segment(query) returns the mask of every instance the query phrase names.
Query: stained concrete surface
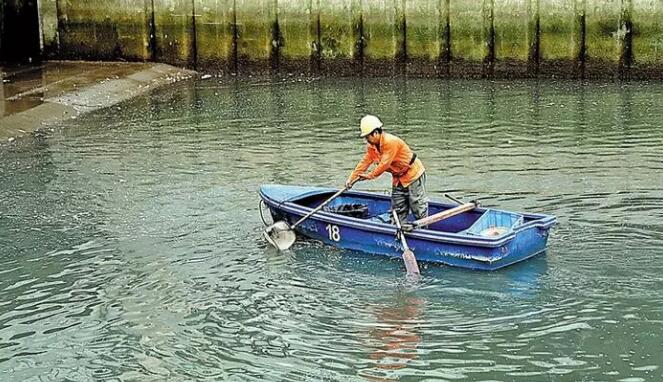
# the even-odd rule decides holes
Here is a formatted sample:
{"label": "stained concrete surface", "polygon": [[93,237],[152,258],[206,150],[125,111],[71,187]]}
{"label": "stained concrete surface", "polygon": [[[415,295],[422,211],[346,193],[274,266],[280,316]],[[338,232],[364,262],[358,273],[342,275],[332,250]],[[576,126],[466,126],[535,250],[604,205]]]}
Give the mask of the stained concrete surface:
{"label": "stained concrete surface", "polygon": [[34,66],[5,66],[0,68],[0,144],[13,141],[18,138],[87,112],[110,106],[158,87],[193,76],[195,72],[164,64],[152,63],[112,63],[52,61]]}

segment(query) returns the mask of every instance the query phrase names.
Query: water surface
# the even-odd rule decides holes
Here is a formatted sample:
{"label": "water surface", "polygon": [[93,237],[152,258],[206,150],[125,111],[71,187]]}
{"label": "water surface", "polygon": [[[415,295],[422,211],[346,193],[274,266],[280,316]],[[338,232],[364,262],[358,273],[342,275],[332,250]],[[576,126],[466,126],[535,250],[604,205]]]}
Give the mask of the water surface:
{"label": "water surface", "polygon": [[[0,150],[0,381],[183,381],[196,380],[277,381],[577,381],[654,381],[663,379],[663,181],[660,176],[663,165],[663,84],[452,81],[373,79],[250,79],[234,81],[208,80],[181,84],[69,122],[60,129]],[[357,137],[359,117],[368,112],[381,116],[388,130],[406,138],[427,167],[429,196],[440,199],[445,192],[505,209],[556,214],[560,224],[552,231],[547,254],[497,272],[488,273],[425,265],[419,283],[406,282],[401,262],[343,251],[299,239],[293,250],[278,254],[263,241],[256,190],[264,182],[340,186],[364,150]],[[388,191],[388,176],[358,188]]]}

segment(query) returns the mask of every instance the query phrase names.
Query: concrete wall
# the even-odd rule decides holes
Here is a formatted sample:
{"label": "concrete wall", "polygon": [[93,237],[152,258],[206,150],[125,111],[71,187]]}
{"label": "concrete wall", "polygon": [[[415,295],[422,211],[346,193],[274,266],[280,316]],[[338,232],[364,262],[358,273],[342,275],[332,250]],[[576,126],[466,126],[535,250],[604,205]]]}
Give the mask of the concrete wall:
{"label": "concrete wall", "polygon": [[[85,59],[110,59],[147,60],[152,56],[149,48],[150,24],[153,13],[151,0],[42,0],[45,6],[42,15],[42,25],[51,25],[53,7],[51,3],[55,2],[57,39],[55,55],[62,58]],[[162,1],[154,0],[154,16],[161,22],[163,14],[170,15],[170,10],[161,8]],[[162,33],[173,33],[172,27],[175,23],[167,19],[161,29]],[[172,13],[176,14],[181,13],[191,19],[191,9],[180,10],[174,7]],[[169,50],[166,47],[160,46],[156,49],[167,56]],[[52,35],[52,28],[49,28],[48,37],[49,46],[53,46]],[[162,42],[161,36],[157,36],[157,40]],[[187,61],[175,63],[187,64]]]}
{"label": "concrete wall", "polygon": [[41,48],[44,56],[48,58],[54,56],[58,53],[58,45],[59,41],[58,36],[58,21],[57,0],[39,0],[40,25],[41,35]]}
{"label": "concrete wall", "polygon": [[197,66],[223,72],[233,72],[237,70],[236,62],[237,56],[235,32],[235,23],[234,0],[217,0],[213,1],[205,0],[195,0],[194,5],[196,13],[196,22]]}
{"label": "concrete wall", "polygon": [[288,72],[387,75],[403,73],[434,76],[531,77],[540,75],[570,77],[613,77],[634,76],[663,77],[663,0],[40,0],[42,48],[47,57],[102,59],[153,60],[194,68],[223,72]]}

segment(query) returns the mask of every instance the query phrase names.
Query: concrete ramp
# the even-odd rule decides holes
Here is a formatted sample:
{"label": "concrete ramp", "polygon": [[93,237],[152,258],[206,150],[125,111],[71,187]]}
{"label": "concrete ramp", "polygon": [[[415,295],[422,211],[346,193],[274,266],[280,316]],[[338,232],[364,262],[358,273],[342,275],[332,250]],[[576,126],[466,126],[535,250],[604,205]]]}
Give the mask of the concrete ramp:
{"label": "concrete ramp", "polygon": [[36,66],[2,67],[2,84],[0,84],[0,144],[8,142],[59,122],[92,111],[111,106],[161,86],[192,77],[196,72],[164,64],[152,63],[99,63],[55,61]]}

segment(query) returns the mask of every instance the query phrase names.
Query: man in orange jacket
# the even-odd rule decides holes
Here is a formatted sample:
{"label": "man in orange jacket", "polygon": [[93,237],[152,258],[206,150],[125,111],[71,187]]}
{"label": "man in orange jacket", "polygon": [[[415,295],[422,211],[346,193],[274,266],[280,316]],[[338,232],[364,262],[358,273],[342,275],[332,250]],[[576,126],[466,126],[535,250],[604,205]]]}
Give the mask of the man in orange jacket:
{"label": "man in orange jacket", "polygon": [[[428,216],[428,201],[425,188],[425,169],[422,163],[403,140],[382,130],[383,125],[379,118],[368,114],[361,119],[360,126],[361,132],[360,137],[366,138],[367,144],[365,154],[347,180],[346,186],[350,187],[353,181],[359,178],[363,180],[375,179],[385,172],[392,173],[392,208],[396,211],[401,222],[405,222],[411,209],[416,219],[420,219]],[[372,164],[377,164],[371,173],[364,173]]]}

